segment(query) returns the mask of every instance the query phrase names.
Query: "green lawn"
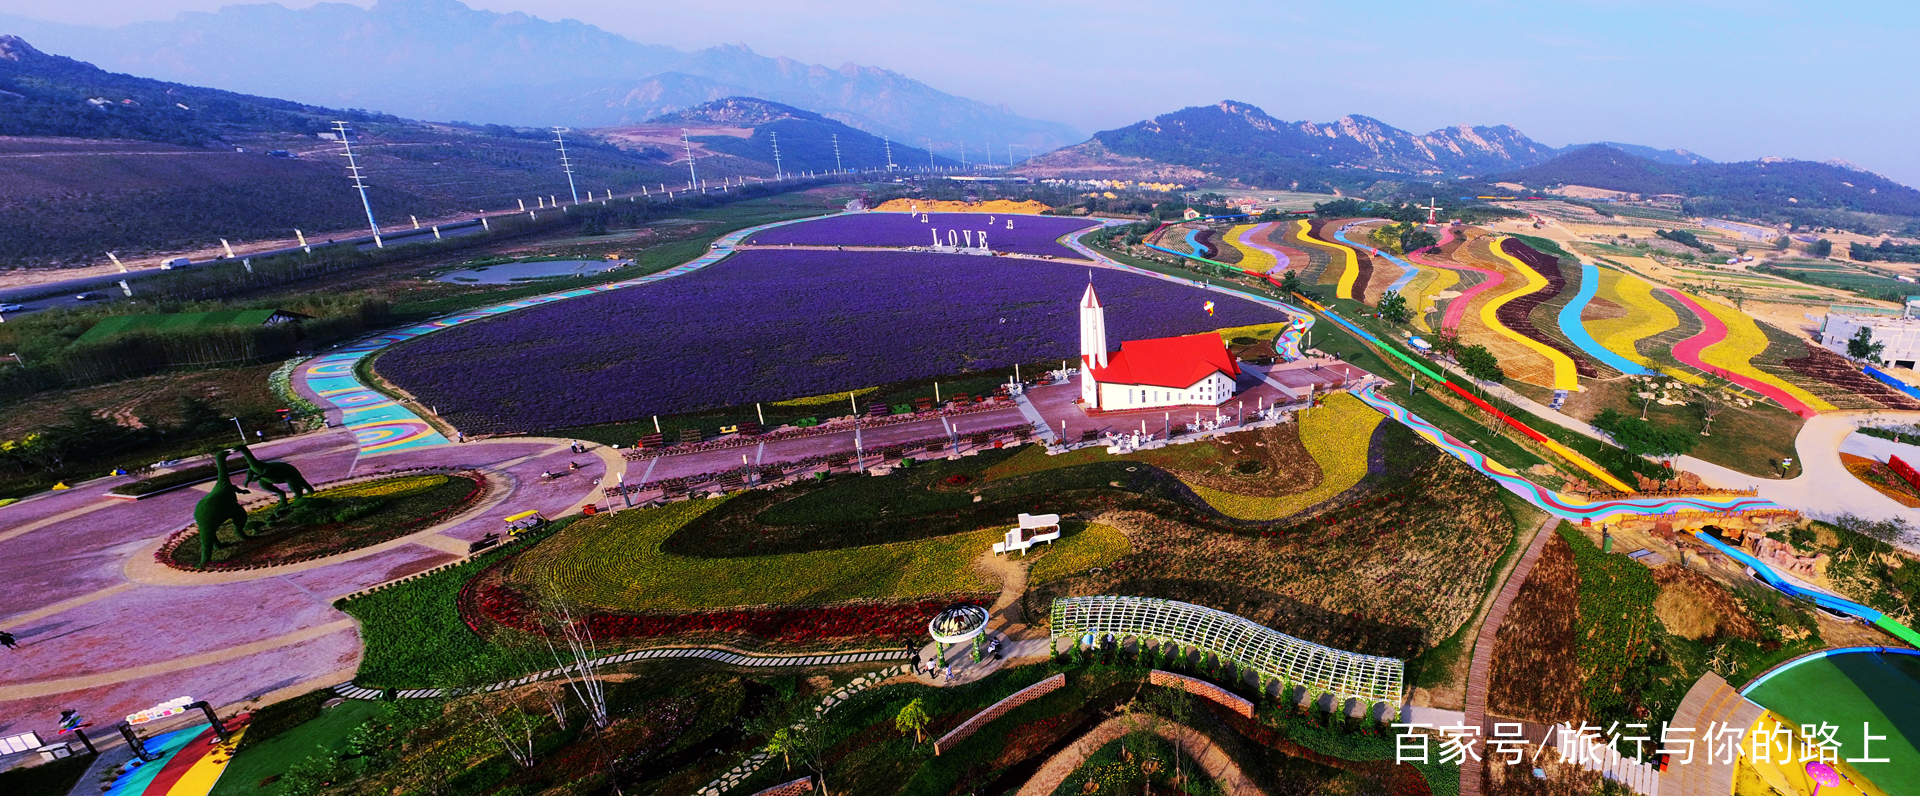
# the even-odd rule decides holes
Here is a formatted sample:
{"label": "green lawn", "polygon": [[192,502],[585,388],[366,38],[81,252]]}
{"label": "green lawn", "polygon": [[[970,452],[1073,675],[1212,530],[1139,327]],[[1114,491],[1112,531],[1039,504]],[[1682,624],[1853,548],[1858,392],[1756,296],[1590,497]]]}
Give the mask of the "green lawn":
{"label": "green lawn", "polygon": [[379,713],[385,704],[371,701],[351,700],[324,711],[318,717],[257,745],[249,745],[234,757],[208,796],[268,796],[278,791],[273,785],[261,786],[262,779],[282,775],[297,762],[314,754],[319,746],[336,751],[343,747],[348,733]]}
{"label": "green lawn", "polygon": [[693,500],[585,520],[523,556],[516,564],[516,579],[531,584],[551,584],[567,597],[592,605],[628,610],[690,610],[772,604],[807,604],[985,591],[991,586],[971,570],[971,563],[1000,538],[1000,529],[863,547],[741,558],[699,558],[664,553],[659,545],[684,525],[723,503],[719,500]]}
{"label": "green lawn", "polygon": [[1837,724],[1842,759],[1868,757],[1862,738],[1863,723],[1884,740],[1874,740],[1870,756],[1887,760],[1882,763],[1852,763],[1854,768],[1891,794],[1920,794],[1920,703],[1920,657],[1905,655],[1857,653],[1830,657],[1803,663],[1772,678],[1751,694],[1752,700],[1800,725]]}

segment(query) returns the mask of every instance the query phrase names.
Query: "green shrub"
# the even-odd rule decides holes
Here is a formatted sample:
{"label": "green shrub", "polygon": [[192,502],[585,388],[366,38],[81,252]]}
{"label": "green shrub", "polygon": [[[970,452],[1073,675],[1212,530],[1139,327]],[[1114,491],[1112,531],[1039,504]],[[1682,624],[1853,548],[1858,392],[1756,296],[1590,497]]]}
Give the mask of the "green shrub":
{"label": "green shrub", "polygon": [[255,711],[239,747],[243,749],[276,737],[287,731],[319,716],[324,703],[337,695],[331,688],[323,688],[286,700],[267,705]]}

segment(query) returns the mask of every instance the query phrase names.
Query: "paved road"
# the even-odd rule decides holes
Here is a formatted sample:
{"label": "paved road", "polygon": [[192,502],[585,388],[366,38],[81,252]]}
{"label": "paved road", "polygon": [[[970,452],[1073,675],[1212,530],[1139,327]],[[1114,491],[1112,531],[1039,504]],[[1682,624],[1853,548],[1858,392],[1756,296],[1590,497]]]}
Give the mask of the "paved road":
{"label": "paved road", "polygon": [[[152,559],[167,534],[186,525],[204,488],[185,489],[136,503],[104,499],[103,493],[126,477],[102,479],[0,508],[0,625],[20,637],[20,649],[6,655],[0,677],[0,735],[34,730],[49,738],[60,709],[72,707],[102,726],[145,707],[185,694],[223,706],[279,690],[331,686],[352,678],[362,646],[354,623],[330,605],[339,596],[458,559],[469,542],[501,527],[503,516],[534,508],[556,517],[571,512],[594,495],[605,468],[599,458],[570,455],[565,440],[514,439],[366,457],[343,428],[256,445],[260,456],[294,461],[312,481],[322,483],[373,470],[426,466],[483,468],[494,475],[495,491],[478,506],[448,522],[391,542],[327,559],[263,571],[198,574],[164,568]],[[570,459],[584,466],[556,480],[539,477],[546,470],[566,471]]]}

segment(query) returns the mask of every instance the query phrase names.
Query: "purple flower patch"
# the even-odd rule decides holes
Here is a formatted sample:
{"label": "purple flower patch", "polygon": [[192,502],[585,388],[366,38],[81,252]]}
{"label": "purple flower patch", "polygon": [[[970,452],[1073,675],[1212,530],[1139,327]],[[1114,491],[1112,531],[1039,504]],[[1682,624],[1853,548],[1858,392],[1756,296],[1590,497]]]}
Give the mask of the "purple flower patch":
{"label": "purple flower patch", "polygon": [[[378,358],[379,372],[469,433],[543,431],[829,393],[870,386],[1043,361],[1073,360],[1078,354],[1078,301],[1089,276],[1085,267],[1040,261],[918,252],[744,251],[702,271],[652,284],[549,303],[440,331],[397,346]],[[1093,277],[1107,310],[1109,342],[1201,332],[1220,327],[1272,322],[1285,316],[1255,303],[1134,274],[1102,270]],[[1214,318],[1202,309],[1210,298],[1218,304]]]}
{"label": "purple flower patch", "polygon": [[871,212],[831,216],[815,221],[781,226],[755,234],[745,242],[754,245],[829,245],[902,247],[933,245],[936,232],[943,246],[951,234],[960,245],[968,245],[966,233],[986,233],[989,250],[1080,259],[1081,255],[1056,242],[1060,236],[1095,225],[1085,218],[974,213],[932,213],[925,223],[917,213]]}

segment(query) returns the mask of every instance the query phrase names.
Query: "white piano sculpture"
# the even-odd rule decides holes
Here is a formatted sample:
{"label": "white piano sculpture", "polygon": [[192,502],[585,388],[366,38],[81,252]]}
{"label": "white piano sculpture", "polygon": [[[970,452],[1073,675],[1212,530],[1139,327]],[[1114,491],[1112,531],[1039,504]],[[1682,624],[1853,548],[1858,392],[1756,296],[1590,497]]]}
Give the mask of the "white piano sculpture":
{"label": "white piano sculpture", "polygon": [[997,554],[1019,551],[1023,554],[1027,549],[1040,542],[1052,542],[1058,539],[1061,533],[1058,514],[1032,515],[1023,513],[1018,516],[1019,526],[1005,532],[1005,541],[993,544],[993,552]]}

